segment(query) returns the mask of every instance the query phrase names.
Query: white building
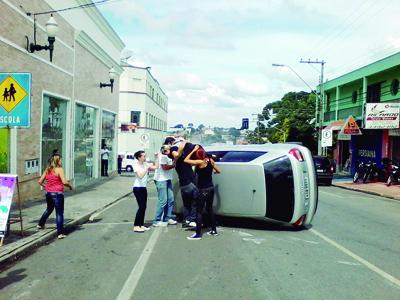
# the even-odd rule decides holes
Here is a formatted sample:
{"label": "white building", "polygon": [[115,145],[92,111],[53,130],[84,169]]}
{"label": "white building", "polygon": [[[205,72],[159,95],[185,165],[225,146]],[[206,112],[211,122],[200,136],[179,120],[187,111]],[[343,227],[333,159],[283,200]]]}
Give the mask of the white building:
{"label": "white building", "polygon": [[139,150],[145,150],[148,154],[149,159],[153,159],[153,154],[159,150],[166,136],[167,124],[168,99],[158,82],[152,75],[149,68],[143,68],[130,65],[123,65],[124,71],[120,78],[119,129],[118,134],[118,150],[120,153],[129,152],[135,152]]}

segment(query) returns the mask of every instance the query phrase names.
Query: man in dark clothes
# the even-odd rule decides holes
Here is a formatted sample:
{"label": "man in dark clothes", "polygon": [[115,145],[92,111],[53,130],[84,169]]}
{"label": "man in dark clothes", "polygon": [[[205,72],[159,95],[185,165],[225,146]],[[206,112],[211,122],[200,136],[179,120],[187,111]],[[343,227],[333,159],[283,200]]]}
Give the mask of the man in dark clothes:
{"label": "man in dark clothes", "polygon": [[179,146],[174,146],[175,138],[169,137],[165,140],[164,144],[172,146],[171,151],[170,158],[174,159],[175,163],[175,169],[177,173],[179,178],[179,182],[183,203],[184,208],[183,209],[183,226],[190,225],[188,226],[195,227],[196,225],[195,221],[196,219],[196,200],[199,194],[198,189],[195,184],[195,175],[192,167],[188,164],[184,163],[184,158],[191,152],[194,147],[193,144],[182,141]]}

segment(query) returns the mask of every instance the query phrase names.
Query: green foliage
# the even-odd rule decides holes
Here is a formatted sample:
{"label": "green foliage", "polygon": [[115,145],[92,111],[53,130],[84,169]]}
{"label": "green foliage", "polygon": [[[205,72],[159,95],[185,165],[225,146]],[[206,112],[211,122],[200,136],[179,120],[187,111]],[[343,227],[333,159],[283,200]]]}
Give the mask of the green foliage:
{"label": "green foliage", "polygon": [[270,103],[264,107],[261,115],[259,115],[259,120],[261,121],[265,120],[266,126],[260,123],[258,125],[254,132],[248,135],[250,141],[254,140],[254,136],[257,140],[258,129],[259,130],[261,138],[266,138],[274,143],[279,142],[283,142],[283,134],[281,130],[285,132],[286,138],[286,142],[301,142],[313,152],[317,146],[317,141],[314,132],[314,125],[309,123],[315,117],[315,95],[303,91],[301,92],[290,92],[284,95],[281,100]]}

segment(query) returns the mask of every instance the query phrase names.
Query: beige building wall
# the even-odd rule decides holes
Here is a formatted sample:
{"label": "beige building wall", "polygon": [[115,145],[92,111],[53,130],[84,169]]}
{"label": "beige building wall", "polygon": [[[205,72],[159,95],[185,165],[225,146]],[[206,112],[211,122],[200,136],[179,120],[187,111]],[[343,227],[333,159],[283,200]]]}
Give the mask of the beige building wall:
{"label": "beige building wall", "polygon": [[[33,53],[26,51],[27,41],[25,36],[29,36],[29,41],[33,43],[33,16],[27,16],[25,12],[37,12],[53,10],[43,1],[3,0],[0,4],[0,18],[2,22],[0,29],[0,72],[26,72],[32,74],[31,97],[31,128],[25,128],[11,129],[10,156],[10,173],[17,173],[19,176],[21,195],[23,199],[30,199],[40,197],[41,193],[37,181],[40,176],[39,172],[25,175],[25,161],[32,159],[41,159],[42,102],[44,93],[68,101],[68,134],[67,155],[63,155],[64,168],[69,179],[73,179],[73,145],[74,125],[73,120],[76,100],[80,101],[97,108],[98,123],[97,128],[97,147],[100,152],[101,126],[101,116],[103,110],[117,114],[118,108],[119,83],[117,78],[114,84],[114,90],[112,94],[109,88],[99,89],[100,82],[109,83],[110,57],[105,61],[97,54],[102,52],[101,46],[87,38],[85,43],[81,42],[82,33],[72,26],[59,13],[53,13],[59,28],[54,46],[53,63],[49,59],[49,51],[40,51]],[[38,15],[36,19],[37,29],[37,43],[41,45],[48,44],[45,24],[51,15]],[[100,159],[96,160],[96,168],[100,171]],[[121,71],[116,60],[114,69]],[[94,47],[87,47],[88,43]]]}

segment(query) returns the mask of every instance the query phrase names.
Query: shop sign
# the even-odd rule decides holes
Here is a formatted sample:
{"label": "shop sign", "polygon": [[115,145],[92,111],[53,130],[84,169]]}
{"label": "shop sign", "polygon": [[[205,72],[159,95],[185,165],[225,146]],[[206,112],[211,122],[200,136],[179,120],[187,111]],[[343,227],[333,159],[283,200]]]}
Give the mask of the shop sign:
{"label": "shop sign", "polygon": [[388,129],[399,128],[400,103],[366,103],[365,127],[367,129]]}
{"label": "shop sign", "polygon": [[328,127],[322,130],[321,141],[321,147],[331,147],[332,145],[332,128]]}
{"label": "shop sign", "polygon": [[340,132],[340,134],[351,135],[362,135],[361,131],[355,120],[352,116],[349,116],[347,119]]}
{"label": "shop sign", "polygon": [[338,140],[350,141],[351,139],[351,135],[349,134],[344,134],[340,132],[339,132],[338,136]]}
{"label": "shop sign", "polygon": [[0,73],[0,127],[30,127],[31,103],[31,73]]}
{"label": "shop sign", "polygon": [[7,225],[7,221],[9,217],[13,195],[17,180],[17,175],[5,174],[0,174],[0,237],[4,237],[4,233],[6,230]]}

